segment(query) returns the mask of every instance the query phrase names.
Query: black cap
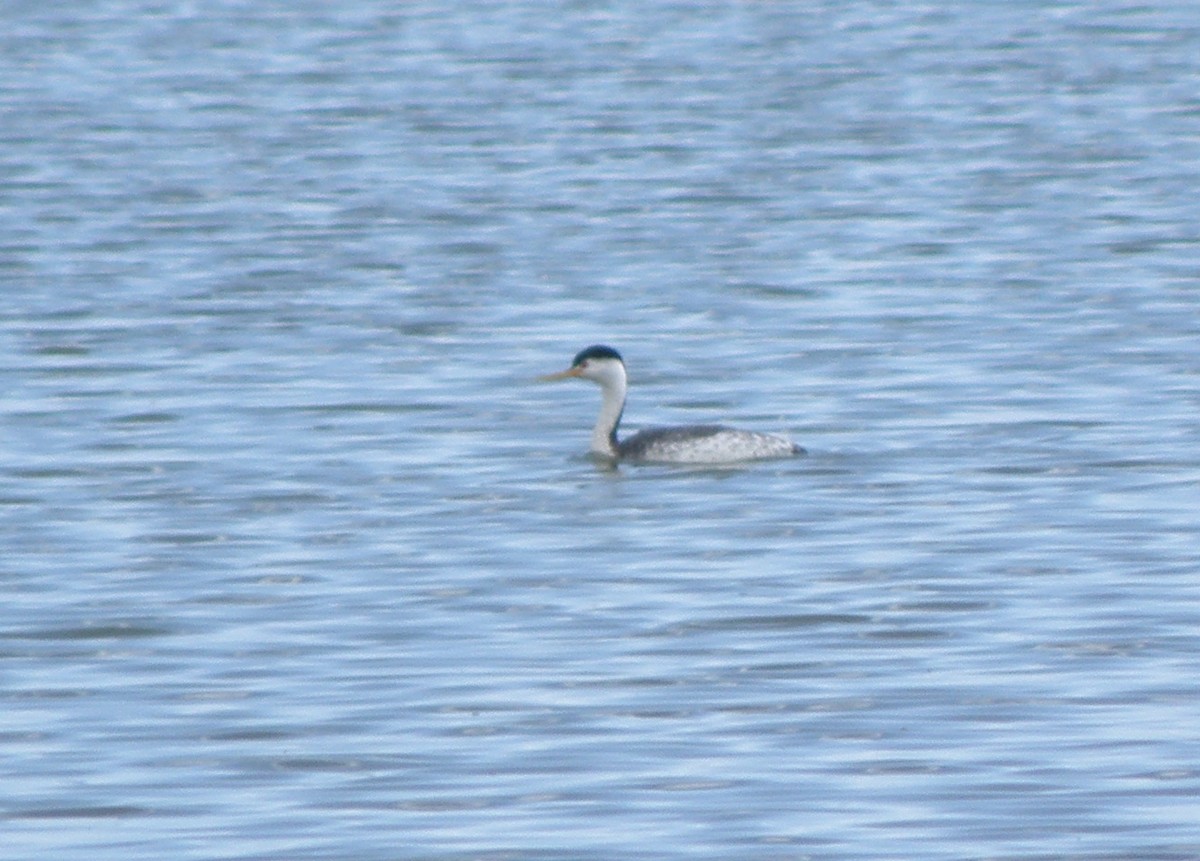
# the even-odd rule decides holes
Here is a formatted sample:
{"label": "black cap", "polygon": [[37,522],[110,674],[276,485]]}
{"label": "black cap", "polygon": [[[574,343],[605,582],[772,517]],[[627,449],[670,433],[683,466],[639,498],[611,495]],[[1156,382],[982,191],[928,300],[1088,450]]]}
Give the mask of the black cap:
{"label": "black cap", "polygon": [[572,366],[577,366],[589,359],[614,359],[623,363],[622,356],[614,349],[605,345],[592,345],[579,352],[573,359]]}

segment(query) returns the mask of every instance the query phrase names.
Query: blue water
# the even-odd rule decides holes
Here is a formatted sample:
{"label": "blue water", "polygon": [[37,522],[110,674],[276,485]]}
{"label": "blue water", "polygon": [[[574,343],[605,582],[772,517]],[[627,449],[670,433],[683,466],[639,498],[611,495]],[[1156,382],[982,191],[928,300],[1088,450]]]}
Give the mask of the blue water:
{"label": "blue water", "polygon": [[[132,1],[6,5],[0,51],[0,762],[3,853],[12,859],[1002,859],[1183,861],[1200,857],[1200,422],[1200,290],[1200,8],[1191,2],[837,3],[292,3],[156,4]],[[732,469],[599,466],[585,455],[599,395],[591,386],[532,382],[595,341],[619,347],[631,368],[627,425],[716,421],[791,435],[809,457]]]}

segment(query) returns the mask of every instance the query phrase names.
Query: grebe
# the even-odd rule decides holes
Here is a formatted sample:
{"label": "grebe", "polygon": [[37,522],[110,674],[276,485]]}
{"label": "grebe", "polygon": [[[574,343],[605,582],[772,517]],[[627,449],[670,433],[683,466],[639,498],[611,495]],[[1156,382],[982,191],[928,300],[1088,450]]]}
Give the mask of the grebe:
{"label": "grebe", "polygon": [[618,439],[617,432],[626,400],[627,378],[624,362],[617,350],[603,345],[593,345],[579,352],[567,370],[538,378],[546,382],[579,377],[599,384],[602,392],[602,406],[591,437],[591,452],[608,459],[648,462],[698,464],[718,464],[758,459],[790,457],[806,452],[783,436],[740,430],[718,425],[701,425],[645,429],[624,440]]}

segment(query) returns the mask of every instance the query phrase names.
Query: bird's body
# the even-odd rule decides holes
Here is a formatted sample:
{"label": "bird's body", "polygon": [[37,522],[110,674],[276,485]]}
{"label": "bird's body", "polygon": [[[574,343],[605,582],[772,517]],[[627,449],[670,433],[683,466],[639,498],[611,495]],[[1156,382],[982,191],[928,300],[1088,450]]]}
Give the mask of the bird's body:
{"label": "bird's body", "polygon": [[624,408],[627,389],[627,377],[623,361],[617,351],[607,346],[597,345],[585,349],[576,355],[568,370],[542,378],[546,380],[581,378],[597,383],[602,391],[601,410],[592,434],[591,453],[612,460],[691,464],[717,464],[759,459],[789,457],[805,452],[783,436],[741,430],[718,425],[701,425],[645,429],[624,440],[619,439],[617,432]]}
{"label": "bird's body", "polygon": [[627,439],[618,442],[619,459],[637,461],[705,464],[790,456],[802,453],[801,449],[782,436],[741,430],[719,425],[698,425],[679,427],[653,428],[640,431]]}

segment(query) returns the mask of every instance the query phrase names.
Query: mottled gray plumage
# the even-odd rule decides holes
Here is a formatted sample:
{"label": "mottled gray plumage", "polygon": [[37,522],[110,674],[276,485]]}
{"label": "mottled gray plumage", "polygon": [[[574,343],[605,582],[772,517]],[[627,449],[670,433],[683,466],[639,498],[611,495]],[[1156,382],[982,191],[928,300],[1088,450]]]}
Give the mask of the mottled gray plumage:
{"label": "mottled gray plumage", "polygon": [[625,460],[690,463],[705,463],[791,456],[803,453],[803,449],[781,436],[747,431],[719,425],[697,425],[645,429],[617,443],[620,458]]}

